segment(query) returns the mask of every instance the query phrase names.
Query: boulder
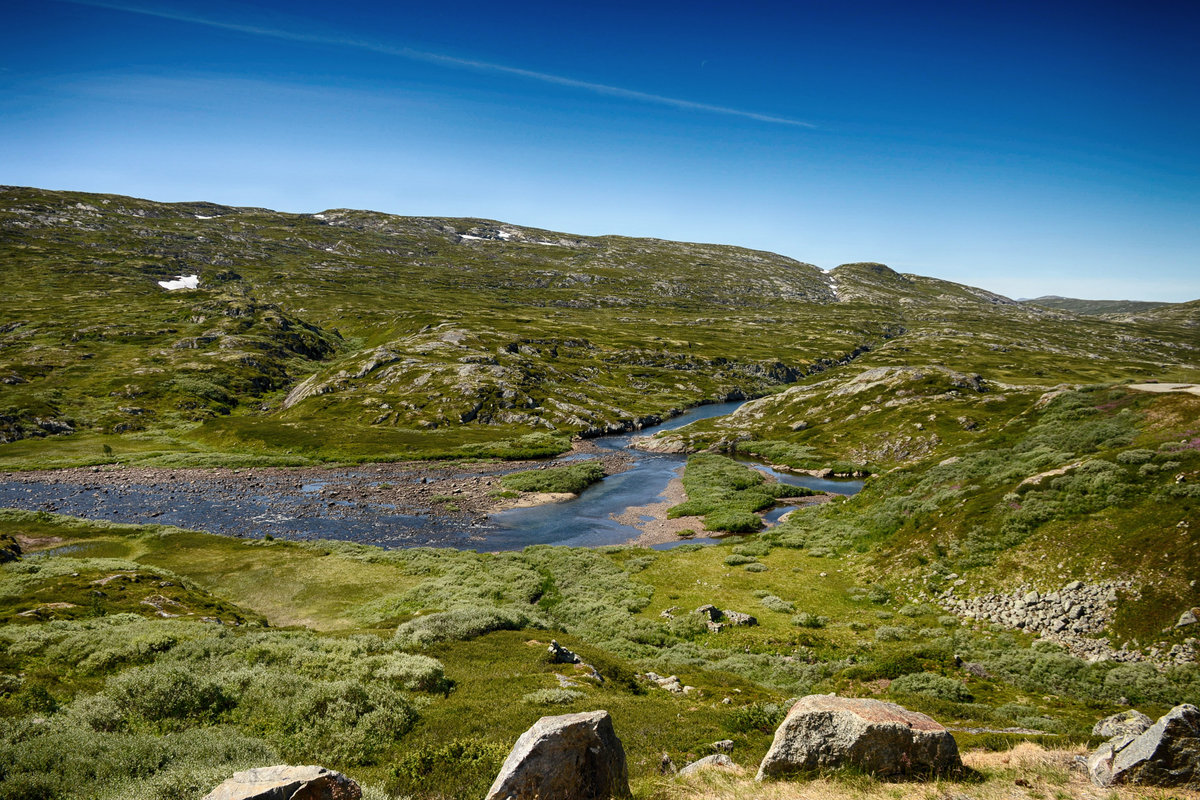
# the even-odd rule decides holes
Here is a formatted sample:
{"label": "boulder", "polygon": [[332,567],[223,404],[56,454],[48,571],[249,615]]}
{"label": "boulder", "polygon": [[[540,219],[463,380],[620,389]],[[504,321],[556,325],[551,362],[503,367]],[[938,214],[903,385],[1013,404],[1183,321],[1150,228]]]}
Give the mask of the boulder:
{"label": "boulder", "polygon": [[1182,613],[1178,621],[1175,626],[1177,628],[1184,627],[1197,624],[1198,620],[1198,612],[1200,609],[1192,608]]}
{"label": "boulder", "polygon": [[556,663],[573,664],[582,663],[582,659],[577,654],[562,646],[555,640],[551,640],[548,650],[550,657],[551,663]]}
{"label": "boulder", "polygon": [[1107,717],[1096,723],[1092,730],[1092,735],[1110,739],[1117,737],[1136,737],[1152,726],[1154,721],[1150,717],[1135,710],[1131,709]]}
{"label": "boulder", "polygon": [[298,766],[278,765],[238,772],[212,790],[202,800],[360,800],[362,793],[358,785],[344,775],[318,766]]}
{"label": "boulder", "polygon": [[722,612],[725,619],[731,624],[737,626],[753,626],[757,625],[757,619],[749,614],[727,609]]}
{"label": "boulder", "polygon": [[944,727],[926,715],[908,710],[896,704],[870,699],[844,698],[833,695],[811,695],[798,700],[777,730],[771,747],[761,763],[756,780],[794,773],[849,766],[880,776],[926,773],[938,774],[961,768],[962,764],[955,739]]}
{"label": "boulder", "polygon": [[542,717],[518,739],[487,794],[487,800],[598,800],[630,796],[624,750],[614,731],[610,715],[605,710],[581,713]]}
{"label": "boulder", "polygon": [[688,764],[679,771],[679,776],[687,775],[707,769],[726,769],[735,767],[734,763],[730,757],[722,753],[707,756]]}
{"label": "boulder", "polygon": [[1087,760],[1088,772],[1094,784],[1103,787],[1121,784],[1132,784],[1154,786],[1200,788],[1200,708],[1190,704],[1178,705],[1138,736],[1117,736],[1097,749]]}

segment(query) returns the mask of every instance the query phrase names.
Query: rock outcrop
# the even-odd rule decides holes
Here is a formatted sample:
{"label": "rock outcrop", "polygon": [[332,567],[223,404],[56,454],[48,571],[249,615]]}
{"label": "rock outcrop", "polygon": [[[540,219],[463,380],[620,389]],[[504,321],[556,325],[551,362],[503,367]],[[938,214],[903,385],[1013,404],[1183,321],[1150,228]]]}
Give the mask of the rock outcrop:
{"label": "rock outcrop", "polygon": [[757,619],[751,615],[730,609],[722,610],[710,604],[706,604],[698,608],[693,612],[703,617],[710,631],[716,633],[723,629],[726,624],[737,626],[752,626],[757,625]]}
{"label": "rock outcrop", "polygon": [[344,775],[318,766],[300,766],[278,765],[238,772],[211,791],[202,800],[360,800],[362,793],[358,785]]}
{"label": "rock outcrop", "polygon": [[1154,722],[1149,716],[1135,710],[1131,709],[1107,717],[1096,723],[1092,730],[1092,735],[1112,739],[1118,737],[1136,737],[1152,726]]}
{"label": "rock outcrop", "polygon": [[930,717],[895,704],[872,699],[844,698],[833,695],[811,695],[798,700],[777,730],[771,747],[761,763],[756,780],[827,768],[852,767],[880,776],[919,774],[938,774],[962,768],[957,745],[951,733]]}
{"label": "rock outcrop", "polygon": [[605,710],[543,717],[521,736],[506,759],[487,795],[487,800],[604,800],[613,797],[624,798],[630,795],[624,749],[613,728],[611,717]]}
{"label": "rock outcrop", "polygon": [[1087,760],[1088,772],[1094,784],[1103,787],[1124,784],[1155,786],[1200,788],[1200,709],[1190,703],[1175,707],[1151,726],[1138,735],[1117,735],[1097,749]]}
{"label": "rock outcrop", "polygon": [[721,753],[704,757],[688,764],[680,770],[678,774],[682,776],[692,774],[703,770],[712,769],[728,769],[733,768],[735,764],[729,756]]}

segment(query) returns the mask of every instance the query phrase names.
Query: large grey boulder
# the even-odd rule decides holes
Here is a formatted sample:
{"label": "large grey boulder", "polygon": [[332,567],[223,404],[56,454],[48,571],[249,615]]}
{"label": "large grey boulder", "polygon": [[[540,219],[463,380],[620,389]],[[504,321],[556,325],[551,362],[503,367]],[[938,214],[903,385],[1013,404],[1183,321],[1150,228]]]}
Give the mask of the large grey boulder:
{"label": "large grey boulder", "polygon": [[1155,786],[1200,788],[1200,709],[1193,705],[1186,704],[1175,707],[1138,736],[1117,736],[1097,749],[1087,760],[1089,775],[1096,785],[1104,787],[1120,784],[1135,784]]}
{"label": "large grey boulder", "polygon": [[1107,717],[1096,723],[1092,730],[1092,735],[1111,739],[1117,737],[1136,737],[1152,726],[1154,721],[1143,713],[1130,709]]}
{"label": "large grey boulder", "polygon": [[202,800],[360,800],[362,793],[358,785],[344,775],[318,766],[298,766],[278,765],[238,772],[211,791]]}
{"label": "large grey boulder", "polygon": [[623,798],[630,795],[624,749],[614,730],[611,718],[606,710],[544,717],[518,738],[487,795],[487,800],[603,800],[613,797]]}
{"label": "large grey boulder", "polygon": [[896,704],[871,699],[845,698],[829,695],[811,695],[798,700],[777,730],[771,747],[761,763],[756,780],[794,773],[849,766],[881,776],[926,773],[939,774],[962,767],[955,739],[944,727],[926,715],[908,710]]}

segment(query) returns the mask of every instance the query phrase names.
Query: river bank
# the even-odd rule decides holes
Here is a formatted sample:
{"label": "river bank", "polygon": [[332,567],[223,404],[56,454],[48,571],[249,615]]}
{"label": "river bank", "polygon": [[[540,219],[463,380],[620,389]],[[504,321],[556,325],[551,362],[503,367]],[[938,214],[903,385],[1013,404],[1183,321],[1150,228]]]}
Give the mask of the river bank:
{"label": "river bank", "polygon": [[[166,524],[241,538],[338,539],[390,548],[429,546],[491,551],[516,550],[535,544],[590,546],[631,543],[657,546],[680,541],[680,532],[704,530],[699,518],[666,519],[667,509],[686,498],[677,477],[686,457],[630,450],[631,432],[574,441],[572,451],[546,461],[401,462],[293,468],[159,468],[111,465],[50,471],[0,473],[0,507],[52,512],[110,522]],[[569,465],[583,459],[599,460],[607,476],[578,495],[512,494],[500,482],[507,473]],[[862,482],[839,482],[786,474],[756,463],[769,479],[836,493],[854,493]],[[740,402],[701,406],[666,422],[657,429],[671,429],[705,417],[730,413]],[[770,524],[787,508],[778,508],[765,515]]]}

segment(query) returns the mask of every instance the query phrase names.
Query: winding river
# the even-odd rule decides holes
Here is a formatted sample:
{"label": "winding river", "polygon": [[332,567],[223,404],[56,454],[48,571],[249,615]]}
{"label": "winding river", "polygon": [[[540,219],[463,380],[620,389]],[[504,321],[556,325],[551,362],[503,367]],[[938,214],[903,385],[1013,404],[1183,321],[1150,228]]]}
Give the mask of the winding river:
{"label": "winding river", "polygon": [[[562,503],[509,510],[472,520],[403,513],[393,505],[338,499],[335,493],[324,493],[324,481],[297,482],[293,476],[257,477],[243,473],[239,479],[111,484],[98,474],[95,481],[67,482],[56,480],[0,479],[0,507],[45,510],[86,518],[119,522],[164,524],[240,537],[269,535],[290,539],[338,539],[387,547],[441,546],[488,551],[520,549],[533,544],[596,546],[625,543],[642,532],[613,518],[630,508],[656,503],[685,461],[685,456],[628,450],[634,461],[627,471],[613,475],[586,489],[577,499]],[[700,406],[650,429],[595,438],[591,441],[602,450],[625,451],[633,437],[679,428],[697,420],[730,414],[741,401]],[[761,464],[752,464],[782,482],[842,494],[853,494],[862,487],[861,480],[828,480],[777,472]],[[379,485],[383,478],[367,467],[330,471],[331,478]],[[784,507],[769,511],[766,518],[772,522],[788,509]],[[691,539],[704,544],[712,539]]]}
{"label": "winding river", "polygon": [[[532,544],[552,544],[576,546],[598,546],[621,543],[637,537],[640,532],[637,528],[619,523],[613,518],[629,508],[655,503],[686,460],[686,456],[629,450],[636,457],[633,466],[625,472],[611,476],[585,490],[578,499],[563,503],[515,509],[491,515],[488,539],[491,549],[517,549]],[[656,426],[632,433],[605,436],[592,440],[602,450],[625,450],[635,436],[647,436],[681,427],[701,419],[728,415],[745,401],[737,401],[700,406]],[[842,494],[854,494],[862,487],[862,480],[828,480],[779,472],[754,462],[755,467],[770,474],[782,483]],[[781,506],[768,514],[776,518],[790,509]],[[689,541],[705,543],[713,539],[697,538]]]}

